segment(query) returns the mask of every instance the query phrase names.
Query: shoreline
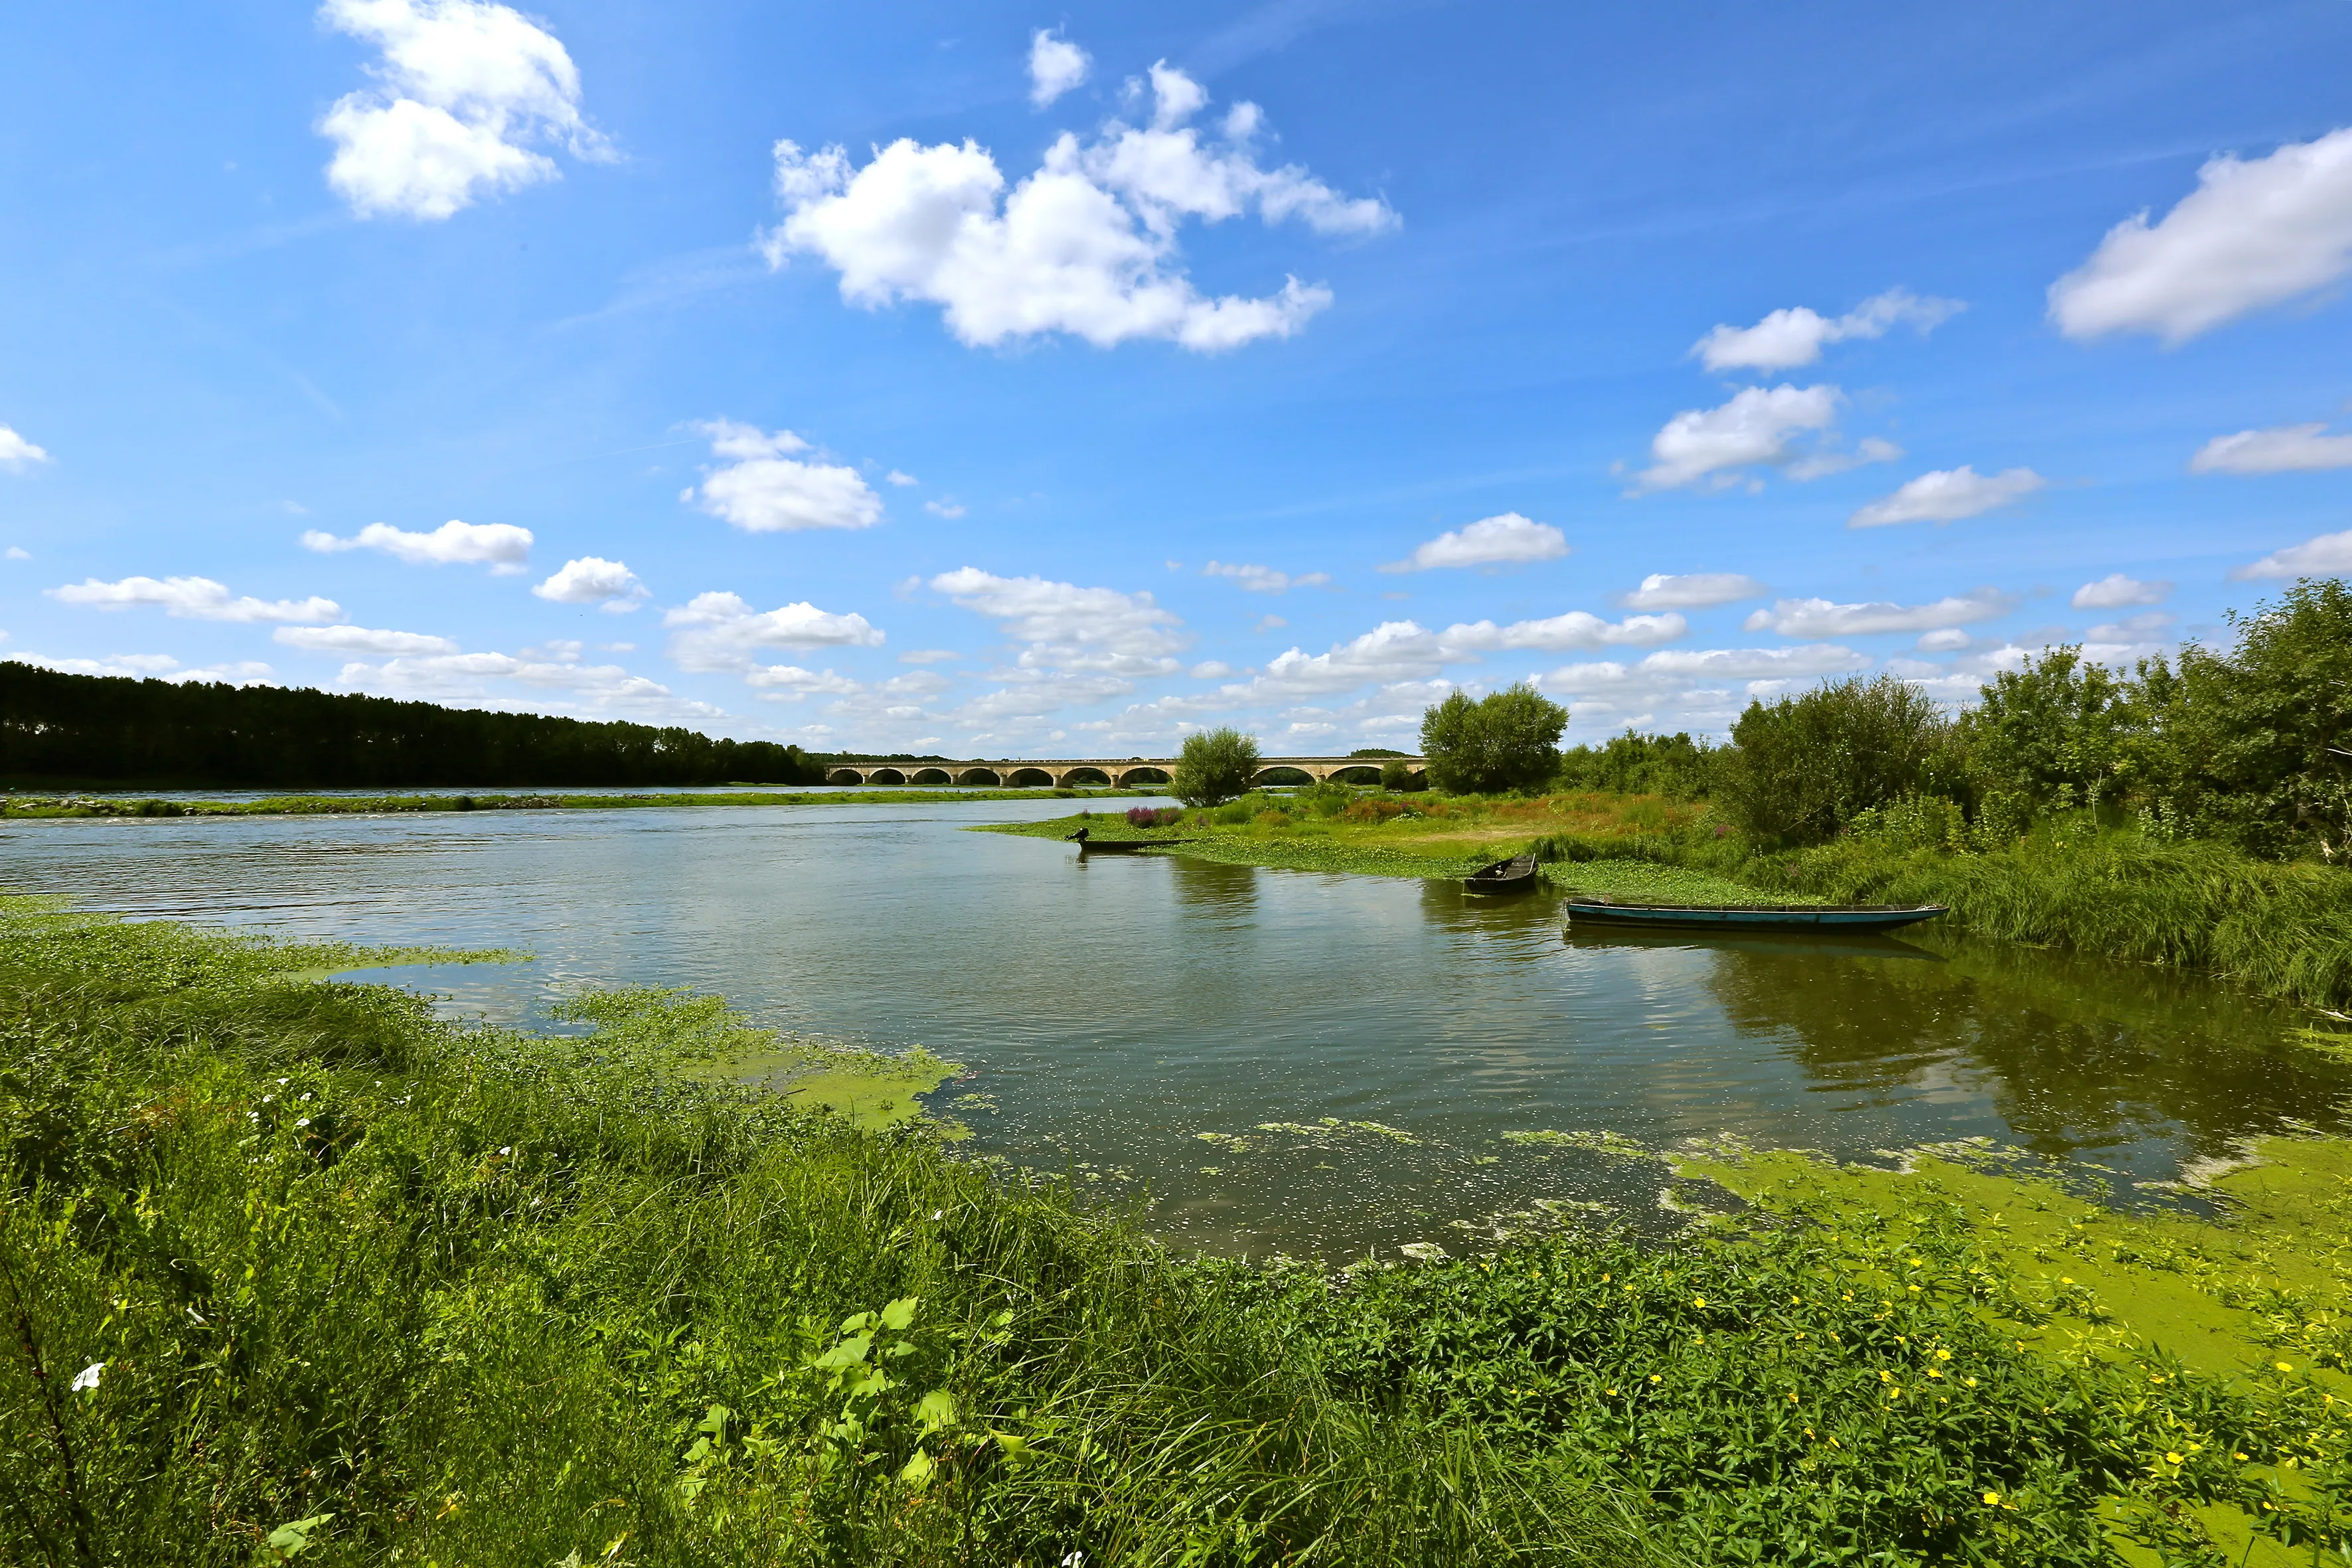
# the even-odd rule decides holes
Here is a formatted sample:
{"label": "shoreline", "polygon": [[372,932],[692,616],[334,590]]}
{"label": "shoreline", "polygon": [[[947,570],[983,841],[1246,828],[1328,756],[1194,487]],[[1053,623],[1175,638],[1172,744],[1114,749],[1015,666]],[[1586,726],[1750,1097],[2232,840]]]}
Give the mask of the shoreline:
{"label": "shoreline", "polygon": [[869,784],[855,790],[803,791],[731,790],[588,795],[545,791],[472,795],[440,794],[353,795],[289,794],[241,801],[126,796],[0,795],[0,821],[200,816],[453,814],[500,810],[575,810],[831,805],[864,801],[929,805],[956,802],[1142,797],[1150,792],[1112,787],[939,789]]}

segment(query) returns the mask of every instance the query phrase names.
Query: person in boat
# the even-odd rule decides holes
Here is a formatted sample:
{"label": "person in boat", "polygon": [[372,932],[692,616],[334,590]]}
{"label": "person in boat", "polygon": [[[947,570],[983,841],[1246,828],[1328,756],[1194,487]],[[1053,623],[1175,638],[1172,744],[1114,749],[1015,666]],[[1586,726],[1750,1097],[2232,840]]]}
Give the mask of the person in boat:
{"label": "person in boat", "polygon": [[1090,827],[1082,826],[1071,835],[1067,836],[1068,840],[1084,845],[1090,836]]}

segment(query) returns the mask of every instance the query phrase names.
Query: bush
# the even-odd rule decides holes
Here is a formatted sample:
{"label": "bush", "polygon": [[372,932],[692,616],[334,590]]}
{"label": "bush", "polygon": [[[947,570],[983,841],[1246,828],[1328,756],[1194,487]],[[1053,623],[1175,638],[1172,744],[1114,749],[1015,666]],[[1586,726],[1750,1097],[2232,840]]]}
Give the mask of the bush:
{"label": "bush", "polygon": [[1754,837],[1768,843],[1806,843],[1824,840],[1862,812],[1923,790],[1942,793],[1958,784],[1958,761],[1950,726],[1932,699],[1906,681],[1885,674],[1869,680],[1852,676],[1771,703],[1753,701],[1733,728],[1734,750],[1724,761],[1717,784],[1717,796],[1731,819]]}
{"label": "bush", "polygon": [[1428,786],[1425,775],[1415,772],[1407,761],[1392,758],[1381,763],[1381,784],[1383,789],[1394,793],[1407,793],[1424,789]]}
{"label": "bush", "polygon": [[1701,799],[1712,793],[1714,773],[1724,749],[1685,733],[1664,736],[1627,731],[1612,737],[1601,746],[1577,746],[1563,752],[1556,778],[1559,788],[1658,795],[1675,801]]}
{"label": "bush", "polygon": [[1245,793],[1259,767],[1259,751],[1255,739],[1229,727],[1191,734],[1185,739],[1172,778],[1173,792],[1189,805],[1216,806]]}
{"label": "bush", "polygon": [[1569,721],[1569,711],[1522,682],[1475,701],[1458,690],[1425,711],[1420,733],[1430,782],[1450,793],[1494,793],[1515,789],[1539,789],[1549,783],[1559,763],[1557,744]]}

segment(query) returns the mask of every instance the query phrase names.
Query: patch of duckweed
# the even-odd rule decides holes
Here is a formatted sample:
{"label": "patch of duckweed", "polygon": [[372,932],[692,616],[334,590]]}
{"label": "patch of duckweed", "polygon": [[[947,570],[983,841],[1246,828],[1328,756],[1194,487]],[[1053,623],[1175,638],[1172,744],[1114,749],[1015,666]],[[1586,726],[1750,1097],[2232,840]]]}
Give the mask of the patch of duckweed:
{"label": "patch of duckweed", "polygon": [[[730,1010],[722,999],[663,987],[600,990],[567,999],[551,1010],[560,1021],[596,1025],[596,1041],[610,1049],[649,1052],[669,1062],[690,1065],[702,1075],[766,1089],[792,1105],[838,1113],[858,1127],[873,1131],[923,1116],[920,1097],[936,1090],[962,1069],[921,1048],[893,1055],[784,1035]],[[951,1140],[970,1136],[957,1121],[942,1121],[940,1130]]]}
{"label": "patch of duckweed", "polygon": [[1633,1160],[1653,1160],[1664,1158],[1657,1152],[1613,1130],[1589,1130],[1563,1131],[1541,1130],[1507,1131],[1501,1135],[1505,1142],[1527,1147],[1572,1149]]}

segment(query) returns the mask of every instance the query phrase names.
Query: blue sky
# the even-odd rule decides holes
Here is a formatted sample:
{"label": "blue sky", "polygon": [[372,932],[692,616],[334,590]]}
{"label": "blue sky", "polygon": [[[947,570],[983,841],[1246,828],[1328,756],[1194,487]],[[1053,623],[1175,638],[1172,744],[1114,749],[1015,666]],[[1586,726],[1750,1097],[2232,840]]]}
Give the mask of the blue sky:
{"label": "blue sky", "polygon": [[1890,669],[1951,700],[2053,640],[2118,660],[2203,637],[2296,575],[2352,572],[2352,377],[2344,280],[2352,271],[2352,11],[2339,5],[1559,7],[1329,3],[1035,8],[330,0],[330,5],[47,7],[20,16],[0,71],[0,654],[76,669],[235,679],[662,722],[835,748],[1013,755],[1157,753],[1194,726],[1241,723],[1274,752],[1405,743],[1436,696],[1530,678],[1572,710],[1571,742],[1635,726],[1720,732],[1748,700],[1843,671]]}

